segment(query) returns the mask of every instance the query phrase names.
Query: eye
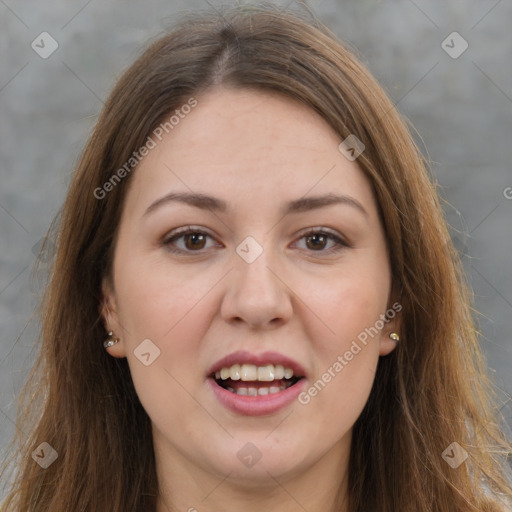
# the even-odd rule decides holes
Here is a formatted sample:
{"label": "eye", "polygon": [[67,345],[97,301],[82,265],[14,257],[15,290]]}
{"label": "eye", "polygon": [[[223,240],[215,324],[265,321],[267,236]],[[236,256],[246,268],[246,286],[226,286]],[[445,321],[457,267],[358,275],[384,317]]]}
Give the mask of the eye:
{"label": "eye", "polygon": [[[302,235],[300,240],[306,240],[306,249],[316,252],[330,253],[337,252],[349,246],[349,245],[337,235],[324,228],[316,230],[312,230]],[[326,251],[326,247],[330,241],[332,244]]]}
{"label": "eye", "polygon": [[[162,245],[169,251],[180,254],[194,252],[200,252],[207,248],[207,239],[212,237],[206,232],[191,226],[187,226],[172,232],[161,241]],[[337,235],[324,228],[315,230],[311,230],[301,236],[299,240],[306,240],[305,249],[310,251],[330,254],[341,250],[350,246]],[[184,243],[179,248],[179,242]],[[330,242],[331,246],[326,249]]]}
{"label": "eye", "polygon": [[[171,233],[162,240],[162,245],[168,250],[175,253],[199,252],[205,249],[207,239],[212,237],[207,233],[201,230],[193,228],[192,226],[187,226]],[[183,240],[183,245],[180,247],[176,247],[179,241]]]}

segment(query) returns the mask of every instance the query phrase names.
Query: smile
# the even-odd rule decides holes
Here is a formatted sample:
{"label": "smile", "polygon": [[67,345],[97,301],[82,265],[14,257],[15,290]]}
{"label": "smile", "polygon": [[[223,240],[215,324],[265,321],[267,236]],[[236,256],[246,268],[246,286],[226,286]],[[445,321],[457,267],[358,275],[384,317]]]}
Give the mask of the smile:
{"label": "smile", "polygon": [[216,397],[223,406],[236,413],[251,416],[272,414],[282,409],[291,403],[299,394],[305,385],[305,372],[299,364],[277,353],[267,353],[257,356],[251,354],[247,352],[237,352],[217,362],[210,371],[208,381]]}
{"label": "smile", "polygon": [[281,365],[272,365],[258,366],[251,364],[235,364],[229,367],[224,367],[219,371],[215,372],[214,378],[217,384],[227,390],[238,395],[247,396],[260,396],[278,393],[287,389],[295,384],[300,378],[295,376],[292,369]]}

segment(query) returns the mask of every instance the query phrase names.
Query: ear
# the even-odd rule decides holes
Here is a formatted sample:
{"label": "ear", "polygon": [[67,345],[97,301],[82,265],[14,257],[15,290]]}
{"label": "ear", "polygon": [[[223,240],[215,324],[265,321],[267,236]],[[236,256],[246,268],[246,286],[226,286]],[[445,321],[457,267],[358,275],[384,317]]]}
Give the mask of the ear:
{"label": "ear", "polygon": [[398,341],[389,337],[393,333],[397,333],[401,338],[401,325],[402,327],[401,315],[402,305],[397,301],[393,301],[386,311],[387,322],[386,321],[381,333],[379,348],[379,356],[385,356],[391,353],[396,348]]}
{"label": "ear", "polygon": [[119,318],[117,303],[112,285],[108,279],[104,278],[102,282],[102,300],[100,306],[100,312],[107,332],[113,332],[113,337],[118,338],[120,342],[106,349],[111,356],[119,358],[126,357],[126,347],[123,338],[124,331],[123,330]]}

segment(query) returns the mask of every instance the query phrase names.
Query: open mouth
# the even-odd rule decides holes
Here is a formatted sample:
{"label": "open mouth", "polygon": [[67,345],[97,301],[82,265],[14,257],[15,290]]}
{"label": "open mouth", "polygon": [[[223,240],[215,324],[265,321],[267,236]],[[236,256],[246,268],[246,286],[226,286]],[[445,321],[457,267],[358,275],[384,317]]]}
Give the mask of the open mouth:
{"label": "open mouth", "polygon": [[210,376],[212,377],[219,386],[234,394],[246,396],[261,396],[275,394],[285,390],[297,384],[303,377],[294,374],[293,369],[280,365],[271,365],[258,366],[251,364],[235,364],[229,367],[224,367]]}

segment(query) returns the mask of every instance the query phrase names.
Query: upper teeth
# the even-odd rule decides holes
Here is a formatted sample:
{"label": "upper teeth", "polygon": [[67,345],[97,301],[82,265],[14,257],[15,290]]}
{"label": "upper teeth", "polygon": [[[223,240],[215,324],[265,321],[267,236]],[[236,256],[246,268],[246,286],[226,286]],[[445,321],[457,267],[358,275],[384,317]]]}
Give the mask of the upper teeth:
{"label": "upper teeth", "polygon": [[251,364],[236,364],[229,367],[224,367],[215,373],[215,378],[224,380],[229,379],[247,381],[261,381],[268,382],[276,380],[280,380],[284,378],[288,379],[292,378],[294,374],[292,369],[283,367],[282,365],[272,365],[258,366]]}

